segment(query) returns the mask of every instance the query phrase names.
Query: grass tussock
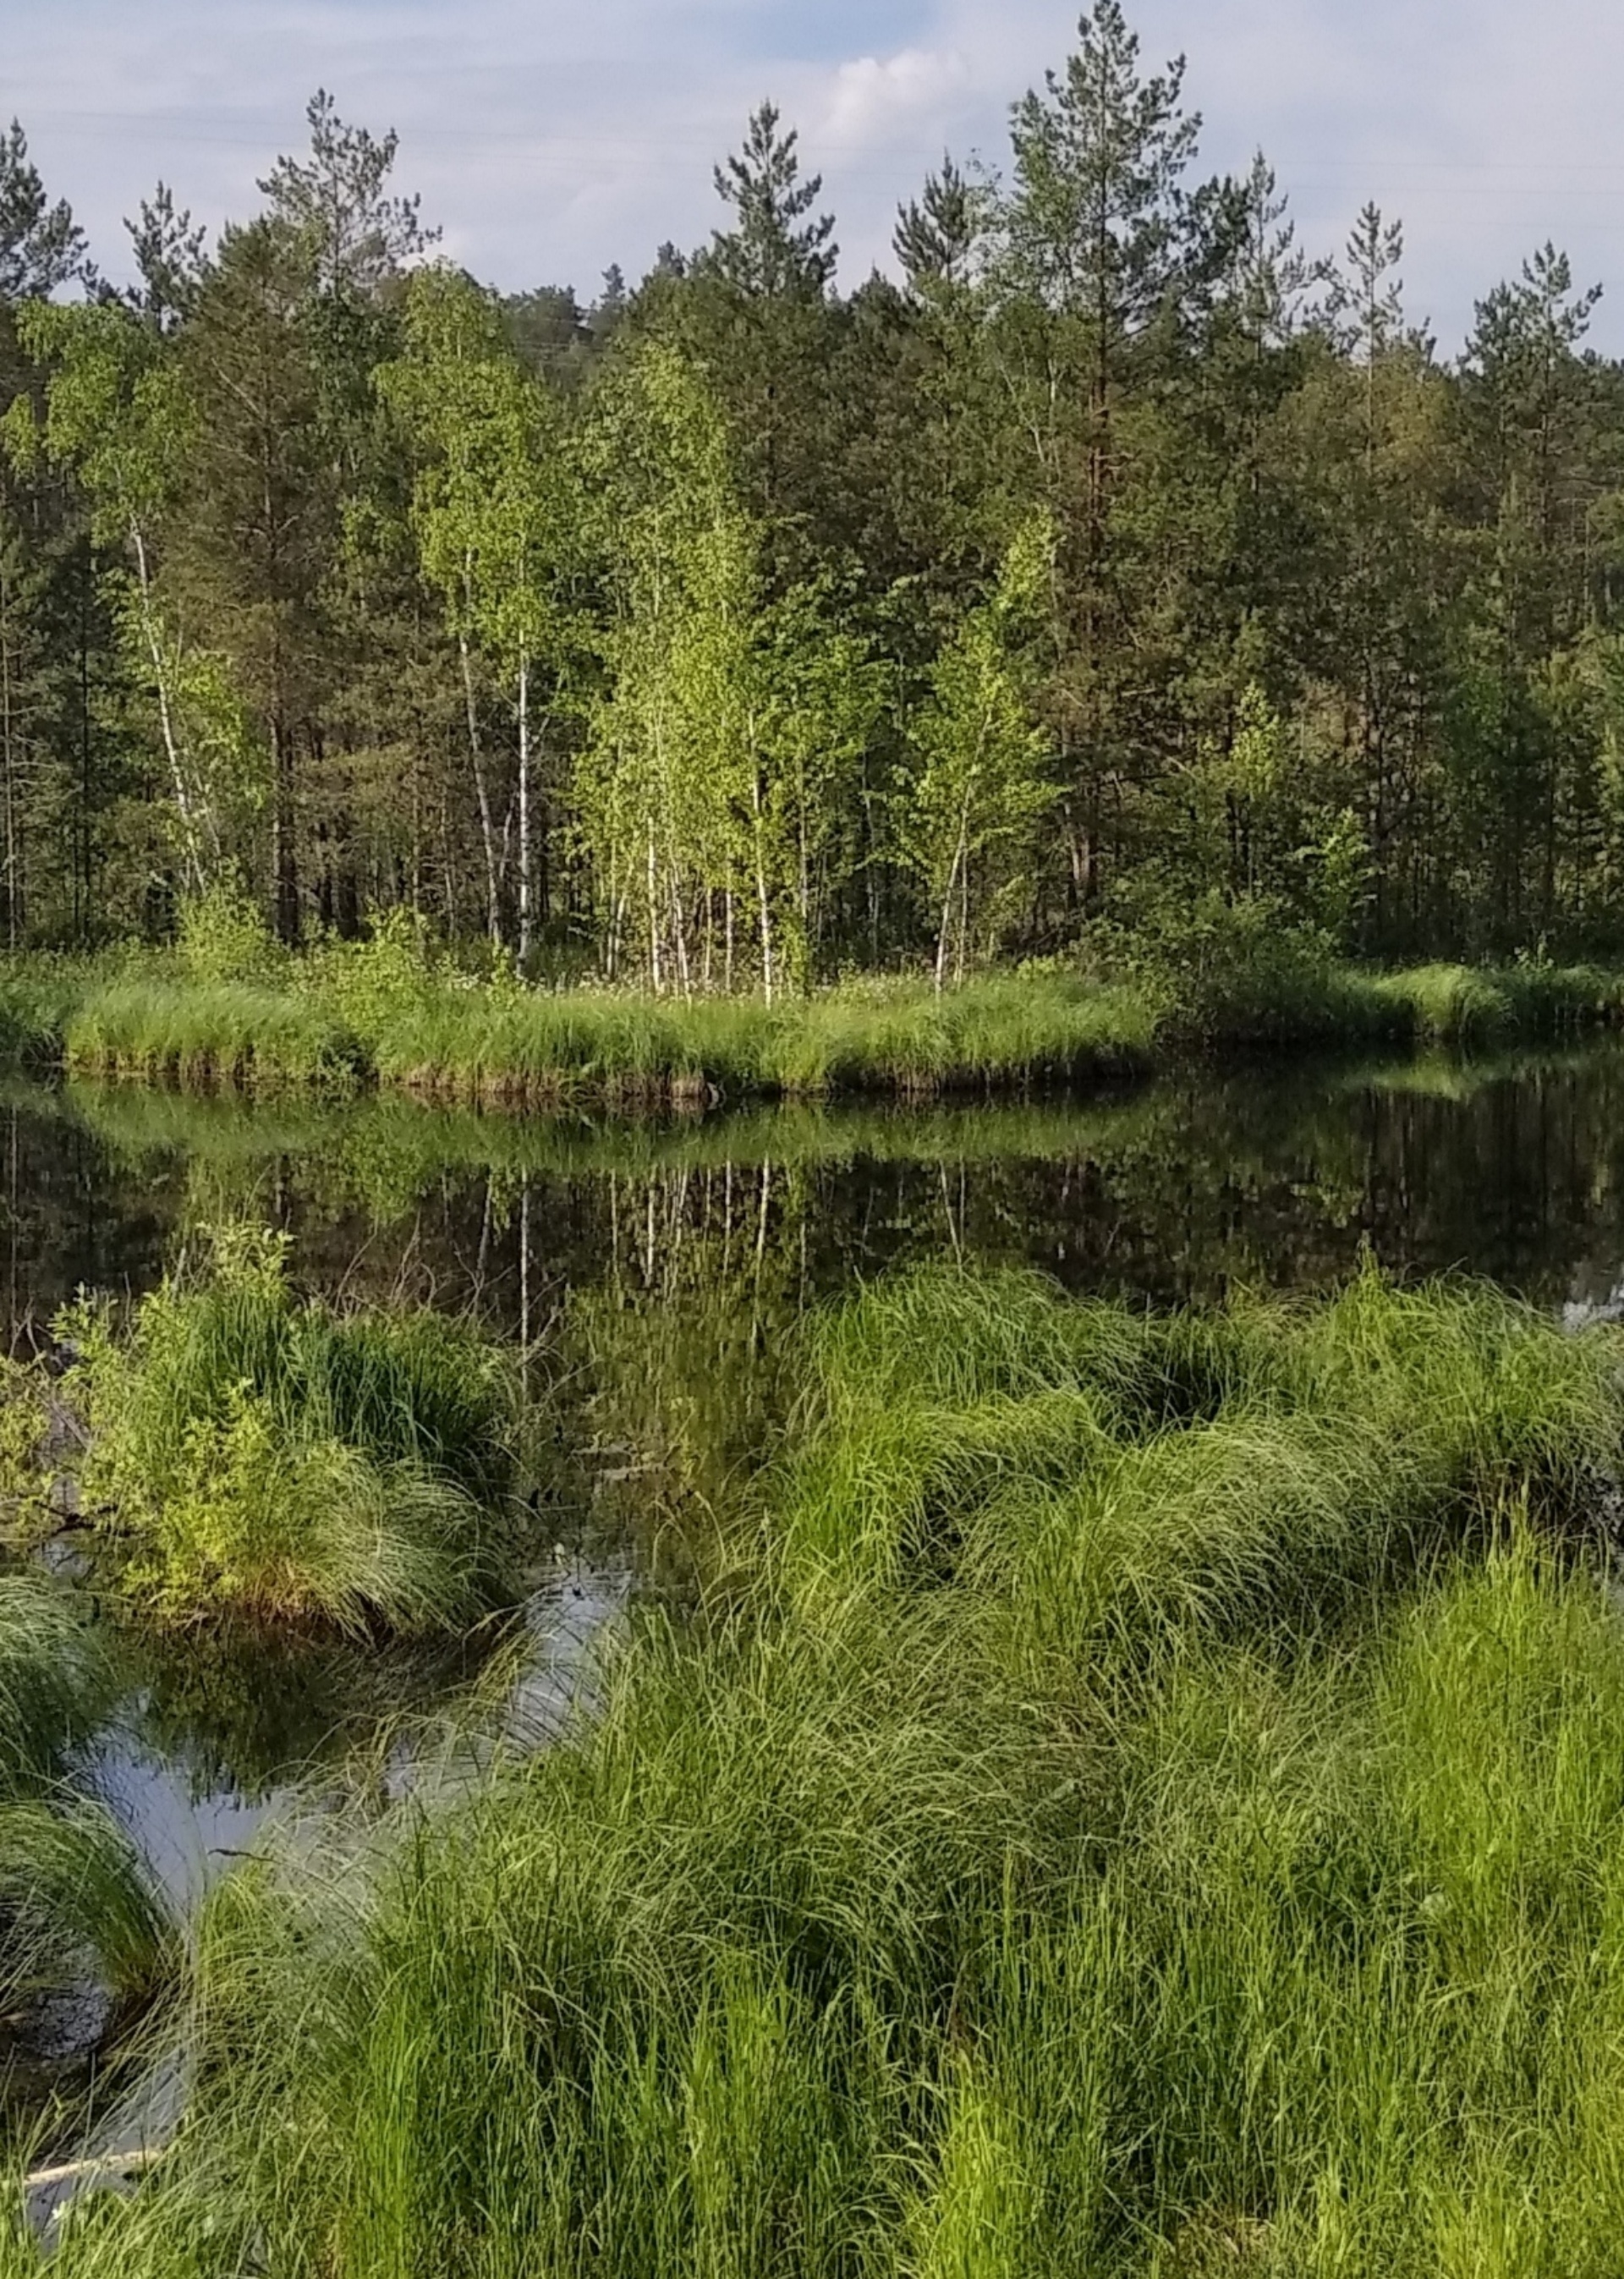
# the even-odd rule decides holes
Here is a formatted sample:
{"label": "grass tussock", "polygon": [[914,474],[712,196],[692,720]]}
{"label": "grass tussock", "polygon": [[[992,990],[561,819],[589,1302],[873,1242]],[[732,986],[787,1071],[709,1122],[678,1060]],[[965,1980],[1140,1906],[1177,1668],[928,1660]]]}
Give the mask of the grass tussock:
{"label": "grass tussock", "polygon": [[140,1301],[127,1324],[108,1305],[83,1304],[62,1325],[76,1358],[65,1388],[85,1423],[86,1448],[75,1463],[80,1505],[119,1542],[126,1580],[163,1610],[180,1615],[220,1609],[410,1631],[456,1627],[483,1602],[500,1574],[513,1447],[514,1391],[502,1357],[471,1330],[427,1310],[341,1313],[291,1290],[281,1240],[239,1228],[218,1236],[207,1271],[172,1278]]}
{"label": "grass tussock", "polygon": [[9,2103],[19,2070],[30,2078],[73,2037],[54,2015],[57,2005],[72,2003],[82,2040],[85,2007],[106,2005],[90,2030],[98,2034],[150,1999],[171,1978],[176,1964],[174,1926],[124,1829],[86,1788],[77,1768],[93,1737],[110,1715],[117,1680],[103,1632],[77,1596],[31,1568],[0,1572],[0,2110]]}
{"label": "grass tussock", "polygon": [[68,1067],[85,1073],[258,1089],[293,1086],[349,1087],[359,1073],[360,1052],[356,1040],[318,1001],[301,994],[228,979],[210,981],[134,976],[111,979],[88,989],[65,1021],[63,1051]]}
{"label": "grass tussock", "polygon": [[165,2167],[134,2197],[76,2211],[52,2266],[65,2279],[260,2267],[330,2279],[701,2274],[1172,2279],[1212,2273],[1372,2279],[1455,2272],[1528,2279],[1610,2273],[1624,2199],[1616,2114],[1624,2077],[1624,1631],[1593,1561],[1571,1550],[1620,1456],[1620,1347],[1607,1332],[1571,1339],[1490,1292],[1394,1289],[1370,1274],[1334,1303],[1161,1320],[1062,1301],[1032,1281],[927,1277],[871,1292],[809,1330],[792,1430],[752,1492],[755,1552],[728,1604],[692,1633],[650,1615],[610,1661],[591,1724],[390,1846],[364,1884],[316,1892],[257,1873],[221,1889],[203,1927],[203,2095]]}

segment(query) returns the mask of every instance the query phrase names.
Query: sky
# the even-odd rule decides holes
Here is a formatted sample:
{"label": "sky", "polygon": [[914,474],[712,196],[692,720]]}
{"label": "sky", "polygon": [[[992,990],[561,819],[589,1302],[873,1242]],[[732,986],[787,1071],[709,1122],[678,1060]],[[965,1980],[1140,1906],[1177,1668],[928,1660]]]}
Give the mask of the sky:
{"label": "sky", "polygon": [[[401,134],[400,186],[418,191],[449,255],[504,289],[569,283],[587,300],[610,262],[640,277],[660,243],[701,244],[721,217],[710,175],[763,95],[778,102],[837,218],[845,285],[885,265],[897,201],[915,194],[944,149],[1003,160],[1009,103],[1063,59],[1075,38],[1076,0],[0,0],[0,117],[20,117],[51,194],[70,198],[107,273],[125,272],[122,221],[160,176],[210,225],[249,213],[276,153],[303,142],[304,103],[318,84],[333,91],[343,118]],[[1578,280],[1605,287],[1592,341],[1624,355],[1624,157],[1615,121],[1624,76],[1624,7],[1603,0],[1128,0],[1148,66],[1186,53],[1188,104],[1204,115],[1203,171],[1240,170],[1260,146],[1275,164],[1306,251],[1335,251],[1367,198],[1405,220],[1406,305],[1452,354],[1467,336],[1475,300],[1548,238],[1570,252]]]}

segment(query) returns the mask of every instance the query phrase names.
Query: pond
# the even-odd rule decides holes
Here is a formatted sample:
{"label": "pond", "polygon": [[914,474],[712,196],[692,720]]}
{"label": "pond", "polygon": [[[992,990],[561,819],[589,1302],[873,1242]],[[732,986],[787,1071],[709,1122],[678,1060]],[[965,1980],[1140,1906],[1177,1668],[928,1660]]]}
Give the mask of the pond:
{"label": "pond", "polygon": [[938,1259],[1038,1267],[1071,1288],[1159,1305],[1216,1298],[1236,1285],[1313,1289],[1345,1278],[1366,1253],[1405,1276],[1460,1269],[1486,1276],[1574,1321],[1624,1306],[1624,1048],[1493,1063],[1198,1066],[1137,1089],[1012,1105],[854,1110],[795,1109],[633,1124],[456,1114],[375,1100],[328,1108],[108,1088],[11,1089],[0,1097],[0,1303],[12,1350],[36,1348],[78,1287],[139,1294],[207,1227],[246,1214],[286,1230],[299,1280],[330,1297],[405,1298],[472,1313],[522,1348],[535,1392],[555,1408],[566,1488],[541,1544],[523,1619],[450,1649],[378,1648],[198,1631],[129,1641],[130,1697],[96,1776],[172,1895],[185,1903],[249,1845],[267,1813],[331,1792],[387,1805],[479,1713],[486,1730],[544,1731],[576,1684],[591,1638],[640,1582],[657,1585],[670,1565],[663,1485],[678,1455],[686,1475],[728,1475],[747,1459],[769,1423],[773,1357],[802,1308],[892,1268]]}

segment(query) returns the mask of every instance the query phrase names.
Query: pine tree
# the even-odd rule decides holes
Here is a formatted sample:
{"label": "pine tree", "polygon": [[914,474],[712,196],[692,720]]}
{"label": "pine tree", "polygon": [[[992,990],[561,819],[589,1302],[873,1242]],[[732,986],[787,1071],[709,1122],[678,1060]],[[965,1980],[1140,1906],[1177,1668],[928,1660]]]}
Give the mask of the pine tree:
{"label": "pine tree", "polygon": [[984,228],[984,200],[946,153],[940,170],[927,178],[921,200],[900,207],[892,243],[910,288],[919,293],[943,285],[953,287],[967,282],[977,244]]}
{"label": "pine tree", "polygon": [[269,756],[272,875],[277,929],[285,940],[297,938],[303,917],[299,858],[300,776],[323,743],[322,710],[332,671],[328,613],[342,506],[327,446],[310,240],[272,219],[226,232],[195,314],[178,343],[182,377],[195,411],[184,495],[172,519],[168,581],[208,646],[227,657]]}
{"label": "pine tree", "polygon": [[195,306],[205,268],[205,229],[194,226],[189,210],[177,211],[171,188],[160,180],[151,200],[142,200],[137,219],[125,220],[140,281],[126,292],[125,299],[156,332],[166,336],[173,334]]}
{"label": "pine tree", "polygon": [[715,170],[716,193],[736,213],[732,229],[716,233],[706,260],[712,272],[747,295],[822,295],[832,281],[838,256],[831,215],[812,216],[823,188],[821,175],[801,180],[797,131],[779,132],[780,115],[770,101],[764,101],[750,119],[744,148]]}
{"label": "pine tree", "polygon": [[0,135],[0,303],[48,297],[65,284],[79,280],[89,284],[94,280],[86,239],[65,199],[50,204],[38,167],[30,160],[27,137],[19,122],[14,118],[7,133]]}
{"label": "pine tree", "polygon": [[391,196],[387,189],[398,150],[398,135],[392,128],[380,138],[340,119],[333,96],[319,88],[306,108],[311,140],[308,157],[281,157],[258,187],[269,202],[269,216],[295,236],[307,239],[319,283],[326,291],[367,298],[438,241],[440,231],[424,228],[420,197]]}

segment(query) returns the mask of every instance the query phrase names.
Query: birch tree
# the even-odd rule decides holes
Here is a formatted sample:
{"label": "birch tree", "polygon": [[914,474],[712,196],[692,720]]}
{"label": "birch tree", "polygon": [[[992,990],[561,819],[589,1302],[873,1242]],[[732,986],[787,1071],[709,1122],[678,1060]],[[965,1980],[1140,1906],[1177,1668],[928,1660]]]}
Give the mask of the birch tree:
{"label": "birch tree", "polygon": [[458,272],[438,267],[417,272],[408,296],[404,357],[379,372],[379,388],[404,422],[422,453],[411,508],[424,572],[444,602],[463,667],[468,735],[484,847],[487,927],[493,940],[500,940],[506,833],[497,828],[489,767],[482,742],[471,648],[481,648],[512,689],[517,736],[514,835],[517,847],[517,947],[521,961],[532,951],[535,919],[534,802],[538,733],[548,707],[537,703],[539,675],[547,677],[547,697],[556,694],[572,642],[567,587],[573,510],[561,411],[543,386],[517,364],[492,297]]}
{"label": "birch tree", "polygon": [[638,349],[600,392],[585,443],[609,612],[600,643],[606,679],[577,782],[583,832],[610,900],[608,964],[615,969],[632,911],[640,920],[652,986],[692,990],[696,979],[715,976],[719,914],[722,978],[732,981],[739,891],[749,891],[764,990],[770,1001],[777,980],[769,802],[757,762],[762,694],[753,625],[759,601],[758,533],[738,503],[724,422],[701,376],[672,347],[651,341]]}
{"label": "birch tree", "polygon": [[1018,882],[1021,859],[1055,793],[1045,775],[1046,739],[1032,722],[1028,659],[1032,626],[1046,591],[1053,536],[1046,517],[1036,517],[1018,532],[1004,557],[994,589],[987,600],[969,611],[934,663],[928,697],[909,726],[917,764],[896,806],[900,849],[927,889],[935,916],[934,983],[942,991],[951,963],[961,980],[977,925],[994,906],[1000,886]]}
{"label": "birch tree", "polygon": [[219,800],[187,731],[185,694],[201,680],[160,606],[156,579],[160,526],[180,485],[194,431],[193,408],[173,355],[157,332],[114,303],[71,307],[35,301],[17,311],[18,334],[27,352],[48,368],[42,423],[27,396],[19,395],[5,417],[5,442],[13,462],[25,468],[41,457],[73,473],[90,504],[93,537],[119,560],[113,577],[119,618],[154,699],[185,878],[202,891],[225,852]]}

